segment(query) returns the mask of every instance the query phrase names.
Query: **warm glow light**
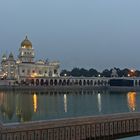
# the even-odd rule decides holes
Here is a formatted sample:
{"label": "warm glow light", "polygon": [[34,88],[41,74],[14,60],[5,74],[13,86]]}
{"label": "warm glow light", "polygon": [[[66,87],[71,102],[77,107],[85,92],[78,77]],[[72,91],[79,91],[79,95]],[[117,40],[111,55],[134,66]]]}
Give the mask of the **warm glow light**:
{"label": "warm glow light", "polygon": [[37,96],[34,92],[33,99],[33,104],[34,112],[37,112]]}
{"label": "warm glow light", "polygon": [[136,71],[132,69],[129,71],[134,72]]}
{"label": "warm glow light", "polygon": [[136,109],[136,92],[128,92],[127,97],[128,105],[130,110],[133,111]]}
{"label": "warm glow light", "polygon": [[38,76],[38,74],[37,73],[33,73],[32,75],[31,73],[31,77],[33,77],[33,78]]}
{"label": "warm glow light", "polygon": [[15,62],[18,64],[21,62],[18,60]]}

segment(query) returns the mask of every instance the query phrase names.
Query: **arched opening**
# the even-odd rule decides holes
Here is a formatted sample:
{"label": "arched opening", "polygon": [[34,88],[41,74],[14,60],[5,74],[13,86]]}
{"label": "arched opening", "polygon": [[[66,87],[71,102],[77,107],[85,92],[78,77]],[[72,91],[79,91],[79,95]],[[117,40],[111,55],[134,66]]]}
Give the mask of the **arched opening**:
{"label": "arched opening", "polygon": [[100,85],[104,86],[103,85],[103,80],[101,80],[100,83]]}
{"label": "arched opening", "polygon": [[79,80],[79,84],[81,87],[82,83],[82,80]]}
{"label": "arched opening", "polygon": [[57,80],[55,78],[54,83],[55,87],[57,84]]}
{"label": "arched opening", "polygon": [[36,79],[36,84],[38,87],[39,83],[39,79]]}
{"label": "arched opening", "polygon": [[138,84],[137,80],[135,80],[135,86],[139,85]]}
{"label": "arched opening", "polygon": [[48,86],[48,80],[46,80],[45,83],[46,86]]}
{"label": "arched opening", "polygon": [[97,84],[96,80],[94,83],[94,86],[98,85]]}
{"label": "arched opening", "polygon": [[70,84],[70,80],[68,78],[67,83],[68,87]]}
{"label": "arched opening", "polygon": [[91,84],[90,83],[88,79],[87,81],[87,85]]}
{"label": "arched opening", "polygon": [[62,80],[60,78],[59,83],[59,85],[62,85]]}
{"label": "arched opening", "polygon": [[90,80],[90,84],[92,87],[93,83],[93,80]]}
{"label": "arched opening", "polygon": [[107,81],[104,81],[104,85],[106,86],[107,85]]}
{"label": "arched opening", "polygon": [[53,80],[51,78],[50,83],[50,85],[53,86]]}
{"label": "arched opening", "polygon": [[41,79],[40,84],[42,87],[44,85],[44,81],[45,80]]}
{"label": "arched opening", "polygon": [[66,80],[64,78],[63,83],[64,87],[66,84]]}
{"label": "arched opening", "polygon": [[34,79],[31,79],[31,85],[34,85]]}
{"label": "arched opening", "polygon": [[74,85],[75,84],[73,79],[72,81],[72,85]]}
{"label": "arched opening", "polygon": [[84,80],[83,83],[84,87],[86,84],[86,80]]}
{"label": "arched opening", "polygon": [[100,80],[98,80],[98,87],[100,84]]}

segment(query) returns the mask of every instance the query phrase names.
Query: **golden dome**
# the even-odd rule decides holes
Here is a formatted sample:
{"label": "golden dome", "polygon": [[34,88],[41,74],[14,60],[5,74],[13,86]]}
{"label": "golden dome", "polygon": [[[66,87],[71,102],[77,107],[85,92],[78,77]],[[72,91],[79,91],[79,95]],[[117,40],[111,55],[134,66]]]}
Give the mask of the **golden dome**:
{"label": "golden dome", "polygon": [[28,48],[32,48],[32,44],[31,41],[28,40],[27,35],[25,38],[21,43],[21,47]]}

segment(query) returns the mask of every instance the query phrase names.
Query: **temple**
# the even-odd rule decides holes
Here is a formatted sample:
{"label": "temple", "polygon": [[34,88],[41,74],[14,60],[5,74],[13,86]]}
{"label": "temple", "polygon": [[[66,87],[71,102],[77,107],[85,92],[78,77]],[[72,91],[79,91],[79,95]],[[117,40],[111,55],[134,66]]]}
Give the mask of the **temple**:
{"label": "temple", "polygon": [[27,36],[26,36],[24,40],[21,43],[21,45],[19,49],[19,54],[17,60],[11,52],[7,57],[6,54],[3,54],[1,62],[1,66],[0,75],[1,79],[14,80],[19,81],[17,82],[21,83],[21,81],[26,81],[26,82],[32,78],[40,78],[55,77],[59,77],[60,75],[60,73],[59,68],[60,64],[58,61],[54,61],[50,62],[45,60],[41,60],[35,61],[35,51],[30,40],[29,40]]}

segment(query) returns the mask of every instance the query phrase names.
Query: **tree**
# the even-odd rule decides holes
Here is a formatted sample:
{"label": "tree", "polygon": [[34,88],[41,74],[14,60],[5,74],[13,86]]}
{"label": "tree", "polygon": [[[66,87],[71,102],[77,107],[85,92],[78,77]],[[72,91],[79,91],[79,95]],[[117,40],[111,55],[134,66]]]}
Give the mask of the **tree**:
{"label": "tree", "polygon": [[111,75],[111,70],[106,69],[102,71],[101,76],[108,77],[112,76]]}
{"label": "tree", "polygon": [[92,68],[90,69],[89,70],[89,77],[93,77],[93,76],[97,77],[99,73],[98,71]]}

